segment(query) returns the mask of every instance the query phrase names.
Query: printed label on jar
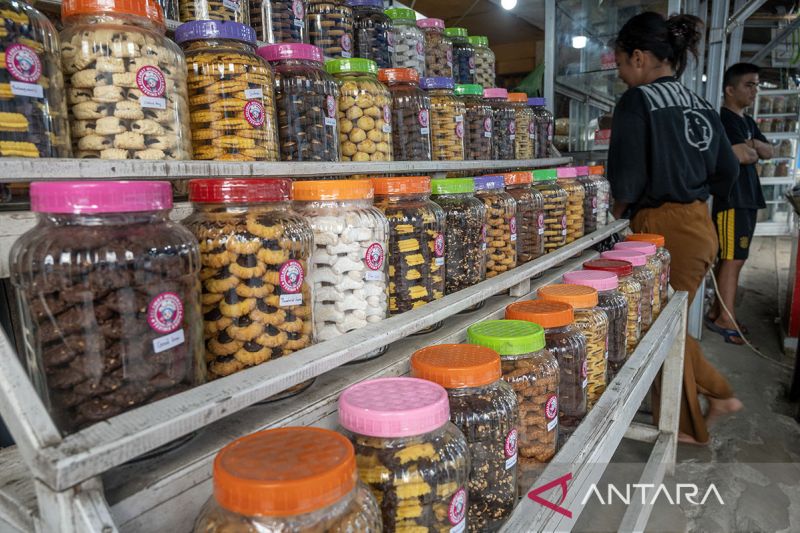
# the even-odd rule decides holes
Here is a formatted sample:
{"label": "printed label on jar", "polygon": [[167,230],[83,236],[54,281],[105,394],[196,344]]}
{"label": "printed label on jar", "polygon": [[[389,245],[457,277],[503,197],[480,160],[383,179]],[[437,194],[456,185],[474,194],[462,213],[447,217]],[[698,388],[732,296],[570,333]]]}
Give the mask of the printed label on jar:
{"label": "printed label on jar", "polygon": [[326,108],[327,116],[323,119],[326,126],[336,127],[336,99],[331,95],[326,96]]}
{"label": "printed label on jar", "polygon": [[537,222],[538,234],[542,235],[544,233],[545,225],[544,221],[545,219],[544,213],[540,212],[537,218]]}
{"label": "printed label on jar", "polygon": [[463,121],[457,121],[455,128],[455,132],[456,136],[460,139],[463,139],[464,135],[464,125]]}
{"label": "printed label on jar", "polygon": [[517,463],[518,453],[517,447],[518,443],[518,432],[516,428],[513,428],[507,435],[504,446],[505,458],[506,456],[505,468],[510,469]]}
{"label": "printed label on jar", "polygon": [[36,83],[42,75],[42,64],[40,59],[33,49],[23,44],[14,44],[5,49],[5,57],[6,69],[13,78],[24,83]]}
{"label": "printed label on jar", "polygon": [[562,229],[562,234],[565,235],[567,234],[567,218],[566,214],[564,215],[562,215],[562,219],[561,223]]}
{"label": "printed label on jar", "polygon": [[558,422],[558,399],[557,395],[550,395],[547,400],[545,404],[545,417],[547,421],[547,432],[551,431],[557,426]]}
{"label": "printed label on jar", "polygon": [[582,387],[584,390],[587,386],[588,382],[588,365],[586,360],[584,359],[581,370],[582,383]]}
{"label": "printed label on jar", "polygon": [[350,52],[352,44],[352,37],[348,34],[343,34],[340,40],[341,47],[343,50],[342,57],[350,58]]}
{"label": "printed label on jar", "polygon": [[439,233],[435,236],[434,245],[435,260],[434,261],[437,266],[443,266],[445,262],[444,260],[445,244],[445,239],[443,234]]}
{"label": "printed label on jar", "polygon": [[33,83],[28,83],[11,80],[10,85],[12,95],[33,98],[44,98],[44,93],[43,88],[41,85]]}
{"label": "printed label on jar", "polygon": [[510,140],[514,140],[516,136],[516,124],[515,120],[511,120],[508,124],[508,128],[507,128],[509,135]]}
{"label": "printed label on jar", "polygon": [[453,54],[452,49],[448,49],[446,52],[446,60],[448,68],[453,66]]}
{"label": "printed label on jar", "polygon": [[476,66],[475,62],[475,58],[474,55],[468,58],[468,65],[471,72],[471,73],[474,72],[475,66]]}
{"label": "printed label on jar", "polygon": [[244,118],[250,125],[256,128],[262,127],[265,123],[266,115],[264,107],[261,102],[255,101],[251,101],[244,105]]}
{"label": "printed label on jar", "polygon": [[481,228],[481,248],[482,250],[486,250],[487,246],[487,228],[486,224],[483,224]]}
{"label": "printed label on jar", "polygon": [[492,135],[492,119],[491,117],[487,117],[484,119],[483,126],[484,131],[483,136],[486,138],[490,138]]}
{"label": "printed label on jar", "polygon": [[416,46],[416,51],[419,56],[423,56],[425,52],[424,49],[424,45],[423,41],[419,40],[421,41],[417,41]]}
{"label": "printed label on jar", "polygon": [[376,242],[371,244],[366,250],[364,258],[366,264],[369,269],[373,271],[378,271],[382,269],[384,262],[385,255],[384,250],[381,244]]}
{"label": "printed label on jar", "polygon": [[137,71],[136,78],[136,83],[142,94],[139,98],[139,102],[142,108],[166,109],[166,99],[163,97],[166,91],[166,82],[165,77],[161,70],[154,66],[147,65],[142,67]]}
{"label": "printed label on jar", "polygon": [[421,109],[418,114],[418,121],[421,127],[419,132],[423,135],[428,135],[430,130],[429,129],[429,111],[425,109]]}
{"label": "printed label on jar", "polygon": [[279,282],[282,292],[287,293],[299,293],[303,283],[305,275],[302,264],[296,260],[289,260],[282,265],[279,270]]}
{"label": "printed label on jar", "polygon": [[171,333],[177,330],[180,326],[183,320],[184,312],[184,307],[181,298],[177,293],[171,292],[165,292],[158,295],[151,300],[148,306],[147,319],[149,326],[158,333]]}
{"label": "printed label on jar", "polygon": [[448,519],[453,527],[450,530],[451,533],[460,533],[466,530],[467,494],[465,488],[461,488],[452,496],[448,511]]}
{"label": "printed label on jar", "polygon": [[517,240],[517,222],[515,217],[511,217],[509,220],[510,237],[510,241],[513,242]]}
{"label": "printed label on jar", "polygon": [[240,1],[238,0],[223,0],[223,6],[227,9],[235,11],[238,11],[240,8]]}
{"label": "printed label on jar", "polygon": [[391,111],[389,105],[384,105],[383,110],[383,117],[384,123],[381,130],[385,133],[391,133]]}
{"label": "printed label on jar", "polygon": [[164,336],[153,339],[152,343],[153,349],[155,353],[160,353],[180,345],[184,343],[185,339],[184,330],[180,328],[179,330]]}
{"label": "printed label on jar", "polygon": [[304,26],[305,9],[301,0],[293,0],[292,5],[292,12],[294,16],[295,20],[294,22],[295,26],[301,27]]}
{"label": "printed label on jar", "polygon": [[592,213],[597,213],[597,209],[598,205],[597,197],[592,197],[591,200],[592,209]]}
{"label": "printed label on jar", "polygon": [[261,99],[264,97],[262,88],[255,88],[251,89],[245,89],[244,94],[246,100]]}

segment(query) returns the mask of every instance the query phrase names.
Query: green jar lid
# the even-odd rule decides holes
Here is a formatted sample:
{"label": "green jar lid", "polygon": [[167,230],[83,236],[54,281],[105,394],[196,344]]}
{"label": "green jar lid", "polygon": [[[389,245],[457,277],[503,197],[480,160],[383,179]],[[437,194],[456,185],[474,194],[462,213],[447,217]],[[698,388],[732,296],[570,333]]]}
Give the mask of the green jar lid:
{"label": "green jar lid", "polygon": [[472,46],[477,46],[488,47],[489,44],[488,37],[484,36],[471,36],[467,38]]}
{"label": "green jar lid", "polygon": [[557,169],[538,169],[533,171],[533,177],[534,181],[551,181],[557,179]]}
{"label": "green jar lid", "polygon": [[460,84],[455,86],[455,94],[461,96],[468,95],[483,96],[483,89],[482,85],[476,84]]}
{"label": "green jar lid", "polygon": [[405,8],[390,8],[385,10],[385,14],[393,20],[409,20],[416,21],[416,14],[414,10]]}
{"label": "green jar lid", "polygon": [[466,28],[458,27],[451,27],[444,30],[445,35],[449,37],[468,37],[468,32]]}
{"label": "green jar lid", "polygon": [[537,352],[545,347],[545,337],[544,330],[540,325],[521,320],[488,320],[471,325],[467,331],[467,339],[468,343],[480,345],[494,350],[502,356],[509,356]]}
{"label": "green jar lid", "polygon": [[328,61],[325,65],[327,72],[331,74],[348,73],[367,73],[377,75],[378,71],[376,62],[368,59],[358,58],[352,58],[350,59],[339,59]]}
{"label": "green jar lid", "polygon": [[473,178],[447,178],[443,179],[435,179],[431,180],[431,194],[434,195],[448,194],[469,193],[474,193],[475,187]]}

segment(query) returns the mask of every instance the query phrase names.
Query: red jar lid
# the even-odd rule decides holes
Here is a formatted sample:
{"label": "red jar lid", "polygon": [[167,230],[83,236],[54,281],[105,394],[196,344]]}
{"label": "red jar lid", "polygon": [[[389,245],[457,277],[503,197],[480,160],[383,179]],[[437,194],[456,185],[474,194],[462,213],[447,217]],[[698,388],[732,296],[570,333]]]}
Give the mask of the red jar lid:
{"label": "red jar lid", "polygon": [[607,259],[601,259],[603,258],[586,261],[583,265],[584,269],[589,270],[600,270],[614,273],[619,277],[630,276],[633,272],[633,265],[626,261]]}
{"label": "red jar lid", "polygon": [[292,180],[284,178],[272,178],[270,179],[198,179],[189,181],[189,201],[197,203],[242,203],[275,202],[289,201],[291,198]]}

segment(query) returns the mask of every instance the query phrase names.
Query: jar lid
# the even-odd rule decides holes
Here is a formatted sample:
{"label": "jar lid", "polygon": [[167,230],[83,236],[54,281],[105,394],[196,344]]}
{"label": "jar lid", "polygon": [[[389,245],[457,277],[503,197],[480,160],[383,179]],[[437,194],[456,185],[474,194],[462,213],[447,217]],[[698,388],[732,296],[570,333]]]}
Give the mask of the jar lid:
{"label": "jar lid", "polygon": [[646,255],[648,258],[656,254],[657,250],[656,245],[649,242],[635,241],[626,241],[617,243],[614,246],[614,250],[636,251]]}
{"label": "jar lid", "polygon": [[60,181],[58,182],[34,182],[30,184],[30,195],[31,211],[45,213],[72,214],[90,214],[155,211],[173,208],[172,189],[169,182],[158,181]]}
{"label": "jar lid", "polygon": [[659,234],[645,233],[634,233],[626,237],[626,241],[642,242],[646,242],[654,245],[658,247],[665,247],[665,237]]}
{"label": "jar lid", "polygon": [[487,36],[471,36],[467,39],[473,46],[477,46],[488,47],[489,41]]}
{"label": "jar lid", "polygon": [[441,179],[435,179],[431,180],[431,193],[435,195],[448,194],[471,193],[475,193],[475,184],[473,178],[445,178]]}
{"label": "jar lid", "polygon": [[601,257],[605,259],[611,259],[625,261],[636,267],[646,265],[647,260],[647,256],[640,252],[633,250],[612,250],[610,251],[602,252]]}
{"label": "jar lid", "polygon": [[506,186],[510,185],[529,184],[532,182],[532,176],[531,172],[527,171],[521,171],[517,172],[510,172],[502,174]]}
{"label": "jar lid", "polygon": [[355,180],[350,179],[346,180],[293,181],[293,199],[296,201],[324,201],[347,200],[361,200],[372,199],[374,196],[372,181],[368,179],[361,179]]}
{"label": "jar lid", "polygon": [[509,92],[508,95],[508,101],[517,103],[521,102],[522,103],[527,103],[527,94],[519,92]]}
{"label": "jar lid", "polygon": [[420,79],[419,73],[414,68],[387,68],[378,70],[378,78],[382,83],[405,82],[418,83]]}
{"label": "jar lid", "polygon": [[443,19],[431,18],[424,18],[426,19],[421,19],[417,21],[417,26],[421,28],[431,28],[444,29],[445,25]]}
{"label": "jar lid", "polygon": [[492,349],[502,356],[520,355],[536,352],[545,347],[545,337],[543,328],[538,324],[520,320],[488,320],[474,324],[467,329],[467,342]]}
{"label": "jar lid", "polygon": [[147,18],[161,26],[165,26],[163,12],[158,0],[62,0],[61,13],[62,19],[66,19],[73,16],[102,13],[125,14]]}
{"label": "jar lid", "polygon": [[206,20],[196,20],[181,24],[175,31],[175,41],[179,44],[191,41],[207,39],[228,39],[235,40],[255,45],[257,41],[256,33],[254,29],[244,24],[232,21]]}
{"label": "jar lid", "polygon": [[557,171],[557,175],[558,179],[569,179],[577,177],[577,169],[574,167],[560,167],[556,169]]}
{"label": "jar lid", "polygon": [[588,176],[589,174],[589,167],[587,166],[579,166],[575,167],[577,175],[578,176]]}
{"label": "jar lid", "polygon": [[589,175],[603,175],[605,170],[603,166],[602,165],[599,165],[595,166],[590,166],[589,169]]}
{"label": "jar lid", "polygon": [[372,178],[372,182],[375,195],[387,196],[388,195],[399,195],[397,196],[409,195],[430,194],[431,190],[431,179],[426,176],[404,176],[400,177],[380,177]]}
{"label": "jar lid", "polygon": [[373,379],[350,386],[341,394],[338,404],[339,423],[347,430],[360,435],[387,438],[398,438],[425,434],[440,428],[449,421],[450,412],[447,392],[443,387],[435,383],[417,378],[398,377]]}
{"label": "jar lid", "polygon": [[420,80],[420,87],[426,90],[437,89],[453,89],[455,86],[453,78],[447,77],[422,77]]}
{"label": "jar lid", "polygon": [[217,179],[206,179],[190,180],[189,185],[189,201],[197,203],[242,203],[275,202],[289,201],[291,199],[292,183],[291,179],[286,178],[264,179]]}
{"label": "jar lid", "polygon": [[497,352],[491,349],[473,344],[442,344],[430,346],[419,350],[412,355],[410,364],[413,377],[427,380],[438,384],[447,389],[452,389],[484,386],[498,381],[501,377],[501,360]]}
{"label": "jar lid", "polygon": [[508,95],[508,90],[501,88],[485,88],[483,94],[485,98],[496,99],[507,99]]}
{"label": "jar lid", "polygon": [[538,169],[533,171],[533,177],[534,181],[552,181],[557,179],[557,169]]}
{"label": "jar lid", "polygon": [[613,273],[620,277],[630,276],[633,271],[633,267],[630,262],[610,259],[601,259],[603,258],[586,261],[583,264],[584,269],[595,271],[604,271]]}
{"label": "jar lid", "polygon": [[213,469],[214,498],[221,507],[236,514],[251,516],[284,516],[302,514],[324,508],[340,500],[356,487],[357,473],[354,449],[349,440],[335,431],[312,427],[289,427],[261,431],[235,440],[220,450],[215,457]]}
{"label": "jar lid", "polygon": [[544,328],[562,327],[571,324],[574,319],[574,311],[572,306],[562,302],[539,300],[527,300],[514,303],[506,307],[505,314],[505,319],[521,320],[535,323]]}
{"label": "jar lid", "polygon": [[546,105],[546,101],[545,98],[539,97],[533,97],[528,99],[528,105],[533,106],[542,106]]}
{"label": "jar lid", "polygon": [[504,176],[502,175],[490,175],[486,176],[474,177],[475,191],[503,189],[505,185]]}
{"label": "jar lid", "polygon": [[322,50],[318,47],[313,45],[301,43],[281,43],[266,45],[259,47],[257,51],[260,56],[269,62],[275,62],[283,60],[290,60],[292,59],[313,61],[321,64],[324,60]]}
{"label": "jar lid", "polygon": [[346,4],[351,7],[364,6],[383,8],[383,0],[347,0]]}
{"label": "jar lid", "polygon": [[618,275],[610,271],[592,270],[573,271],[563,275],[563,280],[565,284],[587,286],[599,291],[613,290],[618,288]]}
{"label": "jar lid", "polygon": [[378,69],[376,62],[368,59],[358,58],[351,58],[349,59],[337,59],[326,62],[325,65],[327,72],[331,74],[348,73],[367,73],[377,75]]}
{"label": "jar lid", "polygon": [[467,37],[468,33],[467,29],[462,27],[449,27],[444,30],[445,35],[449,37]]}
{"label": "jar lid", "polygon": [[414,10],[405,8],[389,8],[385,10],[385,14],[393,20],[409,20],[413,21],[416,20],[416,13]]}
{"label": "jar lid", "polygon": [[566,303],[570,305],[575,309],[583,309],[595,307],[598,302],[598,295],[597,290],[589,286],[564,284],[553,284],[540,288],[537,294],[538,299],[549,301],[556,301]]}
{"label": "jar lid", "polygon": [[459,84],[455,86],[455,94],[461,96],[467,95],[478,96],[483,96],[484,91],[482,86],[478,84]]}

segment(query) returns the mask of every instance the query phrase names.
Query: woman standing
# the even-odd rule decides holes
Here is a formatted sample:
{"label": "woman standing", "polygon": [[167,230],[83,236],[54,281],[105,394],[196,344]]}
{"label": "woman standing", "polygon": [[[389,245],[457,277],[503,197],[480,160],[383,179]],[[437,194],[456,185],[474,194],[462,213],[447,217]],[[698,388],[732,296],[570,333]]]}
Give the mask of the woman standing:
{"label": "woman standing", "polygon": [[[615,55],[620,77],[629,87],[615,108],[608,162],[608,175],[615,203],[613,216],[630,218],[634,232],[656,233],[663,235],[672,258],[671,285],[676,290],[688,292],[691,301],[716,256],[718,245],[716,234],[706,203],[710,193],[727,198],[739,173],[738,161],[726,136],[718,114],[709,103],[682,85],[677,79],[686,67],[688,52],[695,54],[700,37],[698,18],[687,15],[674,15],[667,19],[657,13],[645,12],[628,20],[617,36]],[[705,445],[709,440],[707,422],[710,418],[739,410],[743,406],[734,396],[730,384],[704,357],[698,341],[687,335],[679,441]],[[710,407],[704,419],[697,394],[706,396]],[[654,417],[658,418],[659,407],[657,393],[654,399]]]}

